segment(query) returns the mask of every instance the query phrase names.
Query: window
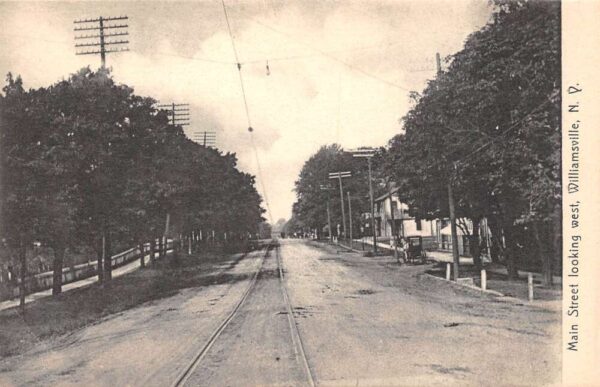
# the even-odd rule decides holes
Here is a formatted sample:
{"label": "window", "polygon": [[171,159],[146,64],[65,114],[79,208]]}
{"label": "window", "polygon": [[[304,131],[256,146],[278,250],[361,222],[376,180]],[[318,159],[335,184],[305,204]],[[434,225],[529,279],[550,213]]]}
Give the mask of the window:
{"label": "window", "polygon": [[421,220],[417,218],[415,218],[415,222],[417,231],[421,231],[422,229]]}

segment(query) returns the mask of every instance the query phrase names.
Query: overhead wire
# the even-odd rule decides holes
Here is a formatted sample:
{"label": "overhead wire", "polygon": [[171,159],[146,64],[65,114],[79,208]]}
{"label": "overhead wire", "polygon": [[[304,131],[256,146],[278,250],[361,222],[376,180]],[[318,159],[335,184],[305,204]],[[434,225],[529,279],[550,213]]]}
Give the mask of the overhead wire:
{"label": "overhead wire", "polygon": [[[345,49],[334,50],[328,51],[324,51],[325,53],[330,54],[342,53],[359,51],[370,50],[378,48],[387,48],[398,44],[401,42],[389,42],[386,44],[382,44],[380,43],[372,45],[366,46],[356,47]],[[268,60],[271,61],[282,61],[302,59],[317,57],[322,57],[324,53],[317,53],[313,54],[299,55],[295,55],[276,57],[269,57]],[[265,59],[255,59],[251,60],[247,60],[240,63],[244,64],[248,64],[261,63],[265,61]]]}
{"label": "overhead wire", "polygon": [[312,45],[302,41],[287,33],[279,30],[268,25],[260,21],[256,20],[251,20],[252,22],[281,35],[293,41],[295,41],[322,55],[355,71],[362,74],[367,77],[371,78],[392,87],[401,89],[409,92],[412,91],[402,86],[366,71],[363,69],[346,62]]}
{"label": "overhead wire", "polygon": [[242,72],[242,65],[240,61],[230,23],[226,5],[224,0],[221,0],[228,30],[236,63],[235,64],[238,70],[240,84],[244,105],[250,138],[257,165],[257,173],[260,181],[266,208],[267,206],[267,212],[270,222],[273,223],[273,219],[263,175],[257,148],[255,143],[246,94]]}
{"label": "overhead wire", "polygon": [[154,52],[154,54],[164,56],[176,57],[186,59],[205,62],[219,64],[228,65],[232,65],[237,63],[208,58],[185,56],[181,55],[164,53]]}

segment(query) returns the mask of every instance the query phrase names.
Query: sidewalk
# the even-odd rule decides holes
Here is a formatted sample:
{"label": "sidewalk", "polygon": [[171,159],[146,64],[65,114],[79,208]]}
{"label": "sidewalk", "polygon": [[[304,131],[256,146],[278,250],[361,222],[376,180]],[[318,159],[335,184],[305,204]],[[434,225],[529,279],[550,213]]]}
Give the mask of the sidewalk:
{"label": "sidewalk", "polygon": [[[427,258],[440,263],[453,263],[453,257],[451,252],[441,251],[427,251]],[[486,271],[507,276],[508,272],[504,266],[498,265],[493,265],[487,258],[483,258],[483,262],[485,266]],[[470,266],[474,265],[473,259],[470,257],[459,256],[459,262],[461,265]],[[542,273],[532,272],[534,280],[540,282],[543,280]],[[386,249],[393,250],[393,248],[390,244],[378,242],[377,243],[378,247],[382,247]],[[553,276],[553,280],[555,284],[562,284],[562,276]],[[528,272],[520,270],[518,273],[520,279],[526,279]],[[371,238],[365,238],[364,243],[373,246]],[[362,243],[362,239],[356,239],[354,243]]]}
{"label": "sidewalk", "polygon": [[[493,264],[486,257],[484,260],[484,267],[487,273],[487,289],[498,294],[501,294],[500,298],[511,299],[521,301],[528,301],[528,291],[527,280],[528,272],[522,270],[518,271],[518,278],[508,282],[508,271],[503,265]],[[562,303],[562,277],[558,276],[553,276],[554,286],[549,288],[541,285],[543,281],[542,273],[532,272],[534,284],[534,303],[539,306],[555,309],[560,308]],[[466,257],[460,256],[460,263],[461,277],[473,278],[473,282],[474,288],[481,288],[480,272],[475,268],[472,257]],[[439,264],[449,263],[453,263],[453,257],[451,252],[441,251],[427,251],[427,258]],[[427,270],[427,274],[445,281],[445,265],[436,265],[438,266]],[[378,241],[377,245],[382,248],[392,250],[392,246],[386,243],[382,243]],[[364,243],[373,246],[372,240],[365,238]],[[355,240],[355,243],[363,243],[363,240]]]}
{"label": "sidewalk", "polygon": [[[98,276],[95,275],[90,277],[69,283],[62,286],[62,292],[66,292],[75,289],[90,285],[98,281]],[[140,259],[135,259],[134,261],[119,267],[112,270],[112,277],[119,277],[135,270],[141,267],[141,263]],[[29,294],[25,297],[25,304],[29,303],[39,299],[52,296],[52,288],[35,293]],[[19,305],[19,297],[1,302],[0,303],[0,311],[15,307]],[[147,254],[144,258],[144,262],[148,264],[150,260],[150,254]],[[168,254],[173,251],[170,250],[166,252]],[[157,252],[154,256],[158,256]]]}

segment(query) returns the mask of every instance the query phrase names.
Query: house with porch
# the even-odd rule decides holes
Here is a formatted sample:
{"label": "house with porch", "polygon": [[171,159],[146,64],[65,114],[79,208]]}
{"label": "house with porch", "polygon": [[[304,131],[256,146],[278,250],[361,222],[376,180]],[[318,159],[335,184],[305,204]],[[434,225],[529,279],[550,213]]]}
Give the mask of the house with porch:
{"label": "house with porch", "polygon": [[[394,187],[387,193],[375,199],[375,227],[378,237],[382,240],[390,240],[394,231],[398,237],[422,236],[424,247],[429,250],[452,251],[452,244],[450,220],[446,218],[429,220],[419,219],[409,214],[409,206],[400,200],[399,188]],[[473,225],[470,219],[457,219],[458,250],[460,255],[467,256],[471,255],[469,236],[472,232]],[[491,235],[485,218],[480,223],[480,244],[482,248],[481,253],[489,256],[489,248]]]}
{"label": "house with porch", "polygon": [[387,240],[391,239],[394,232],[399,237],[422,236],[425,248],[430,249],[437,249],[439,244],[439,234],[440,226],[437,220],[427,220],[414,217],[409,214],[409,208],[407,204],[401,201],[397,188],[393,188],[387,193],[375,199],[375,227],[378,237],[382,240]]}

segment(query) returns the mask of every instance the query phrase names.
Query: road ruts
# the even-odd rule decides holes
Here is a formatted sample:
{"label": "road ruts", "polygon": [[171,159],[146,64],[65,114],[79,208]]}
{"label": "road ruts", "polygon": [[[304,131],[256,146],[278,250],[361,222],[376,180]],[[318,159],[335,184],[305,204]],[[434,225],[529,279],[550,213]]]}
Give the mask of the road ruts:
{"label": "road ruts", "polygon": [[201,349],[182,375],[172,386],[205,386],[292,385],[314,386],[315,384],[297,328],[285,285],[278,246],[276,241],[268,248],[261,266],[238,304]]}

